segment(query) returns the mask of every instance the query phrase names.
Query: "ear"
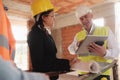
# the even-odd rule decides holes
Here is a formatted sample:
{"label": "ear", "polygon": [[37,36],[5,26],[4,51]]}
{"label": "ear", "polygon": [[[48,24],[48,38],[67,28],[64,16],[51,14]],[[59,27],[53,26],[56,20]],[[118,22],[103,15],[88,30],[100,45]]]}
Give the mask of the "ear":
{"label": "ear", "polygon": [[93,18],[93,14],[91,12],[91,18]]}
{"label": "ear", "polygon": [[42,16],[42,20],[45,22],[47,18],[46,16]]}

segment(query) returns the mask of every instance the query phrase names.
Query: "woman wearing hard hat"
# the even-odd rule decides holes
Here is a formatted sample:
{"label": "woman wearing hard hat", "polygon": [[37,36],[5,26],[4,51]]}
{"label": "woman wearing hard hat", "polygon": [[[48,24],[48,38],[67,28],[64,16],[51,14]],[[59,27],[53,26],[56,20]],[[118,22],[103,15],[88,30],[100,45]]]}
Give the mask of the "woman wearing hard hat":
{"label": "woman wearing hard hat", "polygon": [[[110,63],[110,60],[117,58],[119,54],[119,50],[118,48],[117,41],[116,41],[114,36],[112,32],[109,28],[104,26],[102,27],[98,27],[95,25],[94,25],[92,21],[93,17],[92,10],[88,7],[84,5],[82,5],[78,7],[76,11],[76,16],[79,21],[81,24],[83,28],[83,30],[82,30],[76,34],[75,38],[74,36],[74,41],[69,45],[68,49],[71,54],[74,54],[76,50],[78,47],[77,45],[85,39],[86,35],[95,35],[108,36],[108,39],[104,42],[103,46],[98,45],[93,42],[89,44],[91,45],[88,48],[88,50],[98,56],[91,55],[85,56],[81,56],[78,58],[82,61],[89,61],[93,60],[97,62],[108,63]],[[110,80],[110,70],[107,71],[100,76],[93,80]]]}
{"label": "woman wearing hard hat", "polygon": [[[17,66],[13,65],[14,63],[10,61],[12,60],[11,55],[14,55],[12,54],[11,53],[13,48],[14,40],[13,36],[11,32],[11,28],[10,25],[9,20],[5,12],[6,8],[5,10],[5,7],[3,7],[2,0],[0,0],[0,80],[49,80],[49,77],[45,74],[41,73],[37,74],[39,73],[28,72],[24,72],[16,67]],[[6,46],[7,44],[7,48]]]}
{"label": "woman wearing hard hat", "polygon": [[[69,71],[70,69],[69,60],[61,59],[57,59],[56,56],[57,51],[55,43],[51,35],[51,31],[50,30],[54,25],[54,18],[55,20],[54,12],[55,8],[53,6],[50,2],[49,0],[36,0],[32,3],[31,7],[33,14],[33,15],[35,19],[35,23],[28,35],[28,40],[27,40],[30,51],[30,54],[32,63],[33,71],[36,72],[42,72],[46,73],[44,72],[59,71]],[[51,78],[51,80],[56,80],[56,78]]]}

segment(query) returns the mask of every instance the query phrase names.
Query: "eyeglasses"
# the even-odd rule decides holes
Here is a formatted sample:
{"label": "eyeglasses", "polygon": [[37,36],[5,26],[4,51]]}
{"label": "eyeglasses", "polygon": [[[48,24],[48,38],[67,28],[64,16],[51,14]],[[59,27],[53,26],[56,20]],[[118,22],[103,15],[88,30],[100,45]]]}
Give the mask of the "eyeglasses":
{"label": "eyeglasses", "polygon": [[55,17],[55,15],[49,15],[47,16],[54,17]]}

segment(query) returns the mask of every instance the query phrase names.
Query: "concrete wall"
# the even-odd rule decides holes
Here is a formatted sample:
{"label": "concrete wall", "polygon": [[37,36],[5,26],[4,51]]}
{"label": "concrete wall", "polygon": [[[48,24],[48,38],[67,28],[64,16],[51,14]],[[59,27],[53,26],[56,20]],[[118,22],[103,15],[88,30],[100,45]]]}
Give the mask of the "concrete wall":
{"label": "concrete wall", "polygon": [[62,38],[61,29],[56,29],[52,31],[52,35],[54,39],[57,49],[58,53],[57,52],[57,57],[60,58],[62,57],[62,43],[61,45],[62,41]]}
{"label": "concrete wall", "polygon": [[115,12],[113,11],[115,11],[114,7],[114,3],[102,3],[104,4],[97,5],[92,7],[93,12],[94,16],[95,19],[103,17],[105,20],[105,25],[110,27],[113,32],[115,32]]}

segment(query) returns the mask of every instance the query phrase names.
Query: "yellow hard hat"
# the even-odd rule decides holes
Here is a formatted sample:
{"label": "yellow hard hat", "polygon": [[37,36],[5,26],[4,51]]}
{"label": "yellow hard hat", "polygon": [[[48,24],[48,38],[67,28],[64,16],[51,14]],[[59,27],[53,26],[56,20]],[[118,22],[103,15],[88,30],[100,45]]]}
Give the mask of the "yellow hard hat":
{"label": "yellow hard hat", "polygon": [[34,16],[42,12],[46,11],[50,9],[54,9],[53,5],[51,4],[50,0],[36,0],[32,3],[31,8],[32,12],[33,16]]}
{"label": "yellow hard hat", "polygon": [[109,80],[105,77],[104,77],[102,78],[100,79],[102,80]]}

